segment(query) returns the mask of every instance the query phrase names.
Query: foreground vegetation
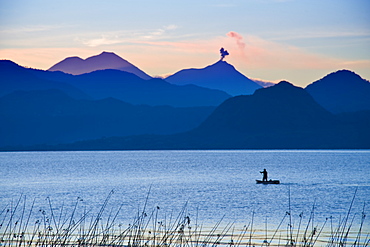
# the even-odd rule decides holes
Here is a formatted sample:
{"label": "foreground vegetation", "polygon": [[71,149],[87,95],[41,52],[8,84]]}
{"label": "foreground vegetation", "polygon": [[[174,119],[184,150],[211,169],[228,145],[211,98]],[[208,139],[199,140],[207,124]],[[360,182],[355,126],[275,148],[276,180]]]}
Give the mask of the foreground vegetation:
{"label": "foreground vegetation", "polygon": [[302,214],[299,215],[298,224],[293,224],[290,209],[285,214],[278,226],[273,229],[268,229],[266,224],[265,229],[258,229],[253,221],[253,213],[251,222],[241,227],[231,223],[223,223],[222,219],[211,227],[199,223],[198,216],[193,219],[188,215],[186,203],[177,215],[161,215],[158,205],[152,209],[147,208],[147,200],[134,218],[131,224],[124,226],[115,222],[122,209],[121,205],[117,210],[108,212],[107,204],[113,193],[112,190],[95,212],[80,209],[81,198],[77,198],[71,210],[66,211],[63,207],[55,209],[52,204],[50,198],[46,198],[47,204],[45,210],[35,208],[35,199],[28,207],[26,197],[22,196],[13,204],[0,208],[0,246],[114,246],[137,247],[141,246],[166,247],[182,247],[253,246],[331,246],[370,246],[370,229],[365,228],[365,204],[362,213],[352,215],[351,211],[353,200],[346,216],[337,223],[333,223],[333,219],[329,218],[319,224],[313,222],[314,210],[312,210],[309,218],[304,220]]}

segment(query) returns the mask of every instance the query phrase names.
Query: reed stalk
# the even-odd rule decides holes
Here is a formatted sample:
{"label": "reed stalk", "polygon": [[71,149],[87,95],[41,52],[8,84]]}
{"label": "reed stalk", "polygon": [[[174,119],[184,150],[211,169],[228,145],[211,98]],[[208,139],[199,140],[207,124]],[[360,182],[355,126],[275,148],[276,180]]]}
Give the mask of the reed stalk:
{"label": "reed stalk", "polygon": [[[70,247],[101,246],[124,247],[212,247],[225,246],[229,247],[246,246],[267,246],[314,247],[319,246],[336,247],[351,246],[355,247],[362,246],[369,246],[370,242],[369,235],[369,229],[365,229],[365,203],[363,207],[357,231],[354,230],[359,214],[352,214],[354,197],[344,218],[339,219],[338,226],[334,228],[332,217],[328,217],[323,224],[314,224],[314,214],[316,203],[313,204],[310,216],[304,226],[303,213],[299,214],[299,221],[297,229],[293,225],[293,217],[289,201],[289,210],[285,213],[277,227],[268,230],[266,218],[265,230],[254,228],[254,211],[250,222],[240,229],[235,223],[223,223],[224,216],[208,229],[199,223],[198,208],[194,220],[190,216],[186,202],[177,214],[166,214],[157,206],[150,210],[148,205],[149,193],[146,197],[143,207],[139,208],[131,224],[126,227],[116,223],[124,204],[119,205],[116,209],[108,207],[108,202],[115,192],[111,191],[105,199],[95,214],[83,207],[82,213],[80,213],[80,203],[83,199],[79,198],[72,205],[71,213],[65,212],[64,202],[59,210],[55,209],[50,197],[46,198],[46,210],[41,209],[35,212],[35,198],[27,209],[27,196],[22,196],[17,200],[1,210],[0,215],[1,219],[0,232],[0,246],[33,247]],[[32,218],[37,218],[34,224],[30,223]],[[282,226],[286,223],[286,230]],[[301,228],[306,229],[301,233]]]}

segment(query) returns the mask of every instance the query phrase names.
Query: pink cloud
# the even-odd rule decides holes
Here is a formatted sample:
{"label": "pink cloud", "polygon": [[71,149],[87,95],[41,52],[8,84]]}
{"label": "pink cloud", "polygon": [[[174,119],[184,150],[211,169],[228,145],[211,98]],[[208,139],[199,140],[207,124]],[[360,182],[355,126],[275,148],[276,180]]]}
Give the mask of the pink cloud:
{"label": "pink cloud", "polygon": [[237,46],[238,44],[239,49],[244,50],[244,49],[246,45],[243,40],[243,37],[239,34],[235,32],[231,31],[232,32],[227,33],[227,36],[232,38],[236,40]]}
{"label": "pink cloud", "polygon": [[[262,39],[258,37],[249,35],[243,36],[235,32],[229,32],[226,36],[236,41],[236,47],[235,45],[228,50],[234,51],[239,60],[247,64],[249,67],[259,69],[265,68],[266,69],[272,68],[273,69],[318,69],[333,68],[333,65],[336,66],[346,63],[344,60],[311,53],[302,49],[292,46]],[[242,50],[242,53],[237,51]]]}

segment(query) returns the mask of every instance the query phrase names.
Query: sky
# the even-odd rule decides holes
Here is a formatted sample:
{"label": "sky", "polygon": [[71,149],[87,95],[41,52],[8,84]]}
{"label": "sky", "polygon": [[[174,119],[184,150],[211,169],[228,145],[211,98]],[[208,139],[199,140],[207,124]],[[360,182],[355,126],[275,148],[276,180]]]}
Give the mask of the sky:
{"label": "sky", "polygon": [[84,59],[104,51],[113,52],[135,65],[152,76],[166,76],[186,68],[201,68],[217,62],[220,57],[219,48],[223,47],[231,54],[224,59],[249,78],[276,82],[286,80],[298,86],[304,87],[332,72],[343,69],[351,70],[370,81],[370,0],[188,0],[184,1],[168,0],[98,0],[0,0],[0,59],[9,59],[23,66],[46,70],[56,63],[69,56],[78,56]]}

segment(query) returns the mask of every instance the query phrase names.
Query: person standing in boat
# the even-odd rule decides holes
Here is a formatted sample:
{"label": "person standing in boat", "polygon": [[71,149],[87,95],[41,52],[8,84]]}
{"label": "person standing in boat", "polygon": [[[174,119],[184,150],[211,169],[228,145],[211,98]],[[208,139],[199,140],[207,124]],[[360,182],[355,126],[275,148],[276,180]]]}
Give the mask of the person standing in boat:
{"label": "person standing in boat", "polygon": [[268,174],[265,168],[264,170],[259,173],[262,173],[263,175],[263,180],[261,181],[267,181],[268,179]]}

